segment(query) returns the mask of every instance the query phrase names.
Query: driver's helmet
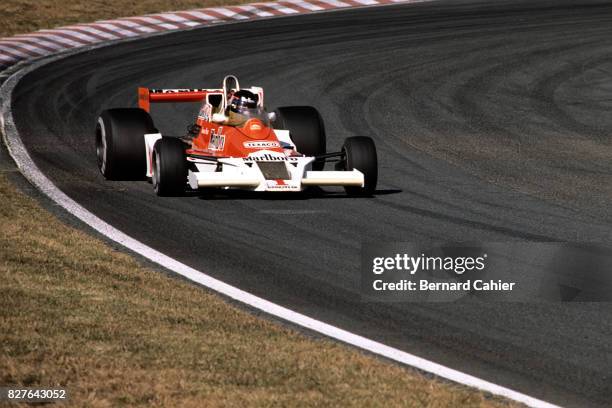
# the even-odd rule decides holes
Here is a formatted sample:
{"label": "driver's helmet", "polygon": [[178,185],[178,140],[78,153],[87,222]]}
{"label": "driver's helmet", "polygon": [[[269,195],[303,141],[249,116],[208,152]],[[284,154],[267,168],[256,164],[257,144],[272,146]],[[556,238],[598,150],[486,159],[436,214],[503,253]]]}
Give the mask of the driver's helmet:
{"label": "driver's helmet", "polygon": [[236,113],[243,114],[247,112],[251,109],[256,109],[258,102],[258,96],[251,92],[246,90],[240,90],[232,95],[229,105],[229,111]]}

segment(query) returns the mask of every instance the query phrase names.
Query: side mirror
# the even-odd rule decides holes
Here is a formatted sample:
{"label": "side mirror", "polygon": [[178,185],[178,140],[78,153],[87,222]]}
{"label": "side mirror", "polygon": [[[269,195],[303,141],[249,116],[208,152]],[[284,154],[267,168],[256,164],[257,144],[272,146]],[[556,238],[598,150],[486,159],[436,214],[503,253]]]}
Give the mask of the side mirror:
{"label": "side mirror", "polygon": [[187,126],[187,134],[190,136],[194,137],[200,133],[201,128],[200,126],[196,124],[192,124],[192,125]]}
{"label": "side mirror", "polygon": [[228,119],[228,117],[222,113],[214,113],[212,116],[212,122],[217,123],[222,123],[227,121]]}
{"label": "side mirror", "polygon": [[277,118],[277,116],[275,112],[269,112],[268,114],[268,118],[271,122],[275,122]]}

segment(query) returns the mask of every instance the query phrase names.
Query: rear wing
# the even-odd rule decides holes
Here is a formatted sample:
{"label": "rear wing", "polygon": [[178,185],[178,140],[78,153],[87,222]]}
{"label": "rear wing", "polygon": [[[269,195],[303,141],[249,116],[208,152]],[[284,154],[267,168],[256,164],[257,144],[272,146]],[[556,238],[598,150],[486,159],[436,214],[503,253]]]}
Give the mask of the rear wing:
{"label": "rear wing", "polygon": [[[145,111],[150,112],[150,103],[157,103],[201,102],[209,95],[218,95],[222,97],[225,94],[223,89],[153,89],[138,87],[138,106]],[[262,88],[253,86],[245,89],[251,91],[259,96],[259,100],[258,105],[263,107],[263,97],[264,93]],[[227,104],[223,99],[223,108]],[[235,92],[235,89],[230,90]]]}
{"label": "rear wing", "polygon": [[223,89],[152,89],[140,87],[138,89],[138,104],[140,108],[148,112],[150,111],[150,103],[160,103],[169,102],[173,103],[182,102],[200,102],[209,94],[217,94],[222,95]]}

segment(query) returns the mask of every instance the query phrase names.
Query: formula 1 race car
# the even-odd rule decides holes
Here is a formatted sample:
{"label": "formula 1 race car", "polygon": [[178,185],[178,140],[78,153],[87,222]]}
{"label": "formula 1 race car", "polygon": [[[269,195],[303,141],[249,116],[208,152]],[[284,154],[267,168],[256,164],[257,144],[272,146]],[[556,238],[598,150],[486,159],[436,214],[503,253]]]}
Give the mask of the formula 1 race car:
{"label": "formula 1 race car", "polygon": [[[326,153],[326,137],[322,118],[315,108],[306,106],[282,107],[269,113],[264,109],[263,89],[259,87],[241,88],[236,77],[229,75],[224,78],[222,89],[138,89],[139,108],[117,108],[103,111],[96,122],[96,150],[99,169],[105,178],[111,180],[135,180],[149,178],[157,194],[163,196],[183,194],[188,188],[194,189],[213,188],[261,191],[301,191],[310,186],[343,186],[349,195],[371,195],[375,190],[377,179],[377,156],[375,146],[371,138],[363,136],[348,137],[339,152]],[[174,137],[162,136],[155,127],[149,112],[151,102],[201,102],[201,106],[195,122],[188,127],[185,135]],[[326,162],[335,162],[334,171],[323,170]]]}

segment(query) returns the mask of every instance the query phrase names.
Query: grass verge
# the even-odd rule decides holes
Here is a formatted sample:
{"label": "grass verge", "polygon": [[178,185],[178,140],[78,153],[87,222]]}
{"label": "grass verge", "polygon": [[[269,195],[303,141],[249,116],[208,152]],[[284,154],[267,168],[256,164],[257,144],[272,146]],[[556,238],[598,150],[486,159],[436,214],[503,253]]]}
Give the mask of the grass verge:
{"label": "grass verge", "polygon": [[[513,405],[505,400],[485,397],[483,393],[426,377],[415,371],[397,366],[328,340],[310,338],[291,329],[254,316],[197,287],[141,266],[131,257],[115,250],[100,240],[62,223],[31,198],[15,188],[4,174],[0,175],[0,385],[66,387],[71,395],[71,406],[318,406],[495,407]],[[0,36],[64,24],[177,9],[217,5],[224,1],[97,1],[5,0],[0,6]]]}
{"label": "grass verge", "polygon": [[485,398],[482,393],[425,377],[416,371],[402,368],[325,339],[314,339],[246,312],[225,302],[217,296],[190,284],[141,266],[131,257],[115,250],[99,240],[64,224],[10,184],[5,176],[0,174],[0,277],[3,286],[0,292],[0,384],[17,384],[25,386],[59,386],[68,388],[73,406],[315,406],[420,406],[461,407],[507,406],[502,400]]}
{"label": "grass verge", "polygon": [[41,29],[53,28],[62,25],[92,22],[97,20],[124,17],[135,16],[152,13],[210,7],[231,4],[236,5],[254,1],[246,0],[233,0],[229,3],[225,0],[91,0],[87,1],[79,0],[68,1],[64,0],[1,0],[0,5],[0,36],[10,36],[16,34],[30,32]]}

